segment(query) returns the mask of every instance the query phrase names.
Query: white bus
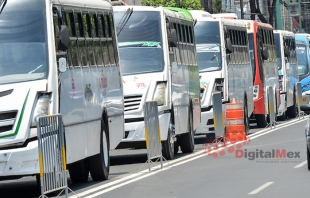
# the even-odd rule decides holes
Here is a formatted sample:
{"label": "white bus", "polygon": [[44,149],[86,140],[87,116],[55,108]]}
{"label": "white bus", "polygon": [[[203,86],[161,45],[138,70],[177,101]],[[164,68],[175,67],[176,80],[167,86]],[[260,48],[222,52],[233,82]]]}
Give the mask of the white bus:
{"label": "white bus", "polygon": [[72,182],[83,182],[88,180],[89,171],[94,181],[107,179],[109,172],[109,150],[116,148],[124,134],[124,119],[122,79],[120,73],[116,36],[114,32],[113,13],[111,2],[101,0],[83,1],[63,0],[59,1],[43,0],[11,0],[2,2],[0,17],[0,154],[0,179],[14,179],[24,176],[37,175],[39,171],[36,117],[42,115],[62,113],[65,129],[67,165]]}
{"label": "white bus", "polygon": [[225,19],[238,19],[238,18],[237,14],[233,13],[218,13],[216,14],[212,14],[212,18],[213,17],[216,19],[220,18]]}
{"label": "white bus", "polygon": [[276,47],[276,52],[278,63],[279,86],[281,95],[281,103],[278,110],[278,116],[285,114],[290,118],[296,118],[297,114],[296,94],[295,85],[299,80],[298,68],[296,51],[296,47],[295,36],[293,32],[282,30],[274,30],[274,36]]}
{"label": "white bus", "polygon": [[[200,113],[199,78],[193,29],[193,20],[191,16],[188,12],[178,12],[159,7],[134,6],[130,7],[124,6],[114,6],[115,25],[118,33],[118,43],[124,90],[125,120],[125,137],[118,148],[138,148],[145,147],[145,139],[143,106],[145,101],[156,100],[158,104],[159,119],[163,156],[167,159],[172,159],[178,151],[180,145],[182,152],[193,152],[194,146],[194,131],[200,122]],[[128,8],[133,9],[128,12]]]}
{"label": "white bus", "polygon": [[244,22],[240,20],[231,20],[219,18],[213,18],[201,16],[197,18],[197,22],[195,26],[195,35],[198,58],[198,63],[200,76],[201,94],[201,101],[202,121],[196,131],[196,135],[214,133],[214,127],[212,101],[212,94],[215,92],[221,92],[223,104],[231,102],[234,97],[237,102],[243,102],[244,106],[244,117],[245,129],[248,134],[249,130],[249,118],[253,111],[253,82],[252,69],[250,59],[246,27]]}

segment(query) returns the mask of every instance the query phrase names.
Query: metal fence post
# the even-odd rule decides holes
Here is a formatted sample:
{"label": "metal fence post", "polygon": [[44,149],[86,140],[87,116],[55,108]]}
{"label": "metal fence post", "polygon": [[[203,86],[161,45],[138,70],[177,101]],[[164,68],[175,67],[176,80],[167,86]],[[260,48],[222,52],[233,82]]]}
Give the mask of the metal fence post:
{"label": "metal fence post", "polygon": [[68,186],[67,181],[68,174],[66,169],[65,140],[64,128],[61,115],[57,113],[57,115],[42,116],[37,119],[37,126],[38,148],[38,154],[40,169],[40,176],[41,198],[46,197],[45,194],[56,191],[61,190],[58,196],[65,190],[65,196],[68,197],[68,189],[74,193]]}
{"label": "metal fence post", "polygon": [[147,160],[149,171],[151,171],[151,167],[152,159],[158,158],[156,159],[158,160],[160,159],[161,164],[161,168],[163,168],[163,162],[162,149],[160,133],[160,129],[158,115],[158,108],[157,101],[149,101],[144,103],[144,113],[145,133],[147,152]]}
{"label": "metal fence post", "polygon": [[302,111],[301,113],[300,106],[302,103],[302,89],[301,84],[302,83],[298,82],[295,84],[296,96],[296,100],[298,111],[298,116],[300,120],[300,116],[302,113],[303,117],[304,119],[304,115]]}
{"label": "metal fence post", "polygon": [[268,87],[268,109],[269,113],[270,123],[269,123],[271,128],[275,127],[276,126],[275,115],[275,111],[276,113],[275,108],[276,108],[275,105],[275,96],[274,92],[273,87],[269,86],[271,87]]}
{"label": "metal fence post", "polygon": [[221,93],[213,93],[213,98],[212,96],[213,102],[213,117],[214,121],[215,135],[216,137],[221,136],[221,138],[224,134],[225,126],[225,122],[224,113],[222,109],[222,98]]}

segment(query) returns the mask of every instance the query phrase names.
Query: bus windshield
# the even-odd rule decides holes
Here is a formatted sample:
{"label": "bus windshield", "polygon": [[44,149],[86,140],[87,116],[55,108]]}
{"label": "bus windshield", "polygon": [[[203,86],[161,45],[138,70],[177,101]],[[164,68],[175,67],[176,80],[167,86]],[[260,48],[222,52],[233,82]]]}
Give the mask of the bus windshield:
{"label": "bus windshield", "polygon": [[252,34],[248,34],[248,38],[249,46],[250,57],[252,68],[252,73],[254,76],[255,72],[255,68],[256,70],[255,66],[254,51],[254,47],[253,34],[251,33]]}
{"label": "bus windshield", "polygon": [[296,50],[298,63],[298,71],[299,75],[304,75],[308,73],[308,63],[306,45],[304,42],[297,42],[296,46]]}
{"label": "bus windshield", "polygon": [[[118,41],[119,53],[121,69],[123,75],[129,75],[141,73],[155,72],[162,71],[164,66],[163,49],[161,29],[161,24],[160,13],[155,11],[134,11],[129,17],[129,19],[123,23],[123,26],[118,36]],[[120,23],[123,16],[124,16],[125,12],[114,12],[115,22],[116,28],[120,28],[118,24]]]}
{"label": "bus windshield", "polygon": [[278,70],[281,70],[282,68],[282,62],[281,51],[280,38],[280,34],[276,33],[274,35],[275,42],[276,52],[278,66]]}
{"label": "bus windshield", "polygon": [[213,71],[221,69],[222,65],[221,42],[220,37],[219,22],[217,21],[213,22],[209,21],[207,22],[198,22],[195,26],[195,32],[196,46],[198,58],[198,64],[200,73],[201,72]]}
{"label": "bus windshield", "polygon": [[45,1],[29,0],[12,0],[8,1],[3,1],[2,9],[0,13],[0,84],[14,83],[41,79],[47,77],[47,41],[46,24]]}

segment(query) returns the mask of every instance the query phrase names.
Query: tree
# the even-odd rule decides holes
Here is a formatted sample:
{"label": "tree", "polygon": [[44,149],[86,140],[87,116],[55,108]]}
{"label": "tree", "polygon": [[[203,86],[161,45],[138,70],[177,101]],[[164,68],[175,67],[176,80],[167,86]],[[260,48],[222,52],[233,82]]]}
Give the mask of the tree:
{"label": "tree", "polygon": [[186,9],[191,10],[203,10],[200,0],[142,0],[141,4],[145,6],[154,6],[171,7],[177,7]]}
{"label": "tree", "polygon": [[222,7],[222,0],[213,0],[213,13],[222,13],[223,12]]}
{"label": "tree", "polygon": [[274,17],[276,4],[276,0],[267,0],[267,7],[269,15],[269,21],[267,21],[267,20],[261,12],[260,9],[259,0],[250,0],[251,19],[251,20],[255,20],[255,15],[257,15],[261,22],[266,23],[268,23],[273,26]]}

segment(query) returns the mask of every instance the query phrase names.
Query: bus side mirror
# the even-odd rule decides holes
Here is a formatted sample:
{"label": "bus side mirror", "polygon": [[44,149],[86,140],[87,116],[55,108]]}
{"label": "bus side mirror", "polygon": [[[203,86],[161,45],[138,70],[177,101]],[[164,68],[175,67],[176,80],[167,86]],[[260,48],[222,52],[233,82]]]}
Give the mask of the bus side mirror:
{"label": "bus side mirror", "polygon": [[290,51],[288,46],[285,46],[284,51],[284,53],[285,57],[289,57],[290,55]]}
{"label": "bus side mirror", "polygon": [[232,44],[230,38],[227,38],[226,41],[226,53],[228,54],[232,53],[233,49],[232,48]]}
{"label": "bus side mirror", "polygon": [[263,60],[267,60],[268,58],[268,52],[266,47],[263,47],[262,54],[262,56]]}
{"label": "bus side mirror", "polygon": [[69,35],[69,31],[67,26],[63,25],[60,26],[60,30],[59,32],[59,28],[57,25],[56,30],[56,44],[57,50],[65,51],[68,50],[70,42]]}
{"label": "bus side mirror", "polygon": [[171,29],[170,35],[168,35],[169,37],[168,36],[169,43],[169,47],[177,47],[177,37],[176,30],[175,29]]}

